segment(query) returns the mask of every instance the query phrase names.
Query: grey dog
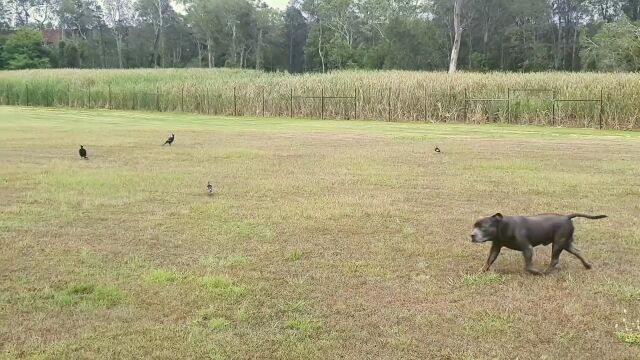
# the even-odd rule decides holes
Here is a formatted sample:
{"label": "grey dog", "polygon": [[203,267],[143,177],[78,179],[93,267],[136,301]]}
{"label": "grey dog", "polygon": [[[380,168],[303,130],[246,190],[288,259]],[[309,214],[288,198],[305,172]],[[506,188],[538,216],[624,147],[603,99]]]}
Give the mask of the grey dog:
{"label": "grey dog", "polygon": [[565,250],[578,258],[586,269],[591,269],[591,265],[584,259],[573,245],[574,226],[571,220],[577,217],[592,219],[599,219],[606,218],[606,215],[598,215],[594,216],[576,213],[568,215],[548,214],[527,217],[521,216],[505,216],[499,213],[492,216],[480,219],[475,223],[471,238],[474,243],[492,242],[491,250],[483,271],[488,271],[503,247],[523,252],[525,268],[530,273],[538,275],[543,274],[534,268],[532,262],[533,246],[553,244],[552,249],[551,261],[546,271],[548,273],[555,269],[558,263],[561,252]]}

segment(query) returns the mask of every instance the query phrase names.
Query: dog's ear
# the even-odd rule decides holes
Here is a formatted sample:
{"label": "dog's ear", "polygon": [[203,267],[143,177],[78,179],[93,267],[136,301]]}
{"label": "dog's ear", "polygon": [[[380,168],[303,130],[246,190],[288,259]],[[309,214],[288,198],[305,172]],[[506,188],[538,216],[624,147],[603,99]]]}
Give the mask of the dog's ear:
{"label": "dog's ear", "polygon": [[502,220],[503,219],[503,215],[501,213],[497,213],[493,215],[492,218],[494,218],[498,220]]}

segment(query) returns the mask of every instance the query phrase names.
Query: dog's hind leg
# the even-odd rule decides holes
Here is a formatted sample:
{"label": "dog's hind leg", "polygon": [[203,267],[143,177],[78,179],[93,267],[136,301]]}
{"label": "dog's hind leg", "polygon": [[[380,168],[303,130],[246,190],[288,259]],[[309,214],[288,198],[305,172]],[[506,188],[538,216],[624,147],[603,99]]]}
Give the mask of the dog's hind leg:
{"label": "dog's hind leg", "polygon": [[572,254],[578,258],[586,269],[591,269],[592,267],[581,255],[579,251],[575,248],[571,242],[569,242],[568,246],[564,249],[568,252]]}

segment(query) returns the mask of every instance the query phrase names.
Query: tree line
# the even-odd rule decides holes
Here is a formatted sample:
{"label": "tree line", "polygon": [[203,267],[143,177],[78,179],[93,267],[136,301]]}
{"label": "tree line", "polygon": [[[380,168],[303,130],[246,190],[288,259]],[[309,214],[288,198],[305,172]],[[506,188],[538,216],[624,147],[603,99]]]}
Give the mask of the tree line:
{"label": "tree line", "polygon": [[260,0],[119,0],[0,0],[0,69],[50,68],[134,68],[225,67],[294,72],[324,72],[340,69],[378,69],[445,70],[450,67],[452,50],[457,60],[457,68],[474,71],[536,71],[553,70],[576,71],[640,71],[640,0],[292,0],[285,10],[273,9]]}

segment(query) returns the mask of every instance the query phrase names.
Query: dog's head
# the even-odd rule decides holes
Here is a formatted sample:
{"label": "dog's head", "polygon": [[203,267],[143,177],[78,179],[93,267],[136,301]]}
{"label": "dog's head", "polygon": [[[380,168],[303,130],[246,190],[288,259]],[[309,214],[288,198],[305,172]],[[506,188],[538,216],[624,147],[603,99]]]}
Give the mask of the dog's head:
{"label": "dog's head", "polygon": [[503,218],[503,214],[497,213],[490,217],[481,218],[475,222],[473,230],[471,234],[471,238],[472,242],[477,243],[482,243],[488,241],[492,241],[498,236],[498,232],[499,224]]}

